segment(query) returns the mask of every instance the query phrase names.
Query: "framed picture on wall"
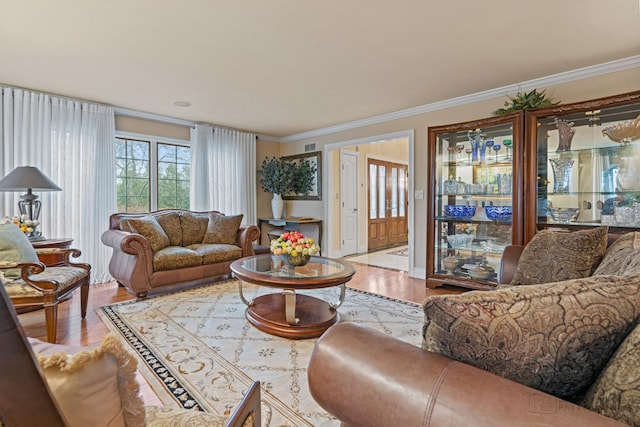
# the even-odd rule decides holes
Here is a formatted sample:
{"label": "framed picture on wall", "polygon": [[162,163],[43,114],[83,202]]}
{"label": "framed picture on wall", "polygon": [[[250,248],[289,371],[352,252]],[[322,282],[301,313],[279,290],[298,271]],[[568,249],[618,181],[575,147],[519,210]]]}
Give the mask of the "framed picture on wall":
{"label": "framed picture on wall", "polygon": [[282,195],[282,198],[286,200],[322,200],[321,193],[322,184],[321,183],[321,172],[322,168],[321,159],[321,151],[311,152],[296,155],[284,156],[283,158],[294,163],[306,160],[310,162],[315,167],[316,171],[315,177],[313,181],[312,189],[308,194],[304,195],[292,193],[286,193]]}

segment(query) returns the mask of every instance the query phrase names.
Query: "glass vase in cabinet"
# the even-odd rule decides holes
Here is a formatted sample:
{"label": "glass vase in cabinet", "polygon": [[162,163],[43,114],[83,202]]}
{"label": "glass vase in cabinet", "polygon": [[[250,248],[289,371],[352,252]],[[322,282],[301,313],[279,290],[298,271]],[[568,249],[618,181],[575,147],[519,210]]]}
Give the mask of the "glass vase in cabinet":
{"label": "glass vase in cabinet", "polygon": [[507,245],[522,243],[522,208],[523,198],[521,193],[523,174],[523,130],[524,116],[521,111],[507,115],[451,125],[430,127],[428,132],[429,144],[428,150],[429,160],[427,211],[427,286],[432,288],[446,284],[473,289],[493,289],[497,284],[502,253]]}
{"label": "glass vase in cabinet", "polygon": [[640,91],[616,96],[528,111],[525,120],[527,157],[529,162],[525,179],[527,198],[525,205],[533,208],[526,209],[525,228],[525,242],[530,241],[538,230],[547,229],[575,230],[604,225],[608,225],[613,233],[636,231],[640,228]]}

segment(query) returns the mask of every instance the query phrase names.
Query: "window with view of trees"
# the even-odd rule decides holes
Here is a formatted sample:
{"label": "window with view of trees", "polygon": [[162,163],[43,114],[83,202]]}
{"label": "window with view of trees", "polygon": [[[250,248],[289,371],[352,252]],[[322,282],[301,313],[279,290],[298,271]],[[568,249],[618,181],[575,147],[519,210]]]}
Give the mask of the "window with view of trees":
{"label": "window with view of trees", "polygon": [[190,179],[190,149],[188,145],[173,144],[159,141],[116,137],[117,186],[117,203],[119,212],[147,212],[161,209],[174,208],[189,209]]}

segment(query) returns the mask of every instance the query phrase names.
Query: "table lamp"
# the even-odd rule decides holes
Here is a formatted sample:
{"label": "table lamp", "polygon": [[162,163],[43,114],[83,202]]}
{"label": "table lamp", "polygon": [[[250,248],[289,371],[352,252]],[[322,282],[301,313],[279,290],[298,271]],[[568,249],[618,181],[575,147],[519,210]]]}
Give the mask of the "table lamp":
{"label": "table lamp", "polygon": [[[33,194],[32,191],[61,191],[62,189],[43,173],[38,168],[29,166],[21,166],[16,168],[10,173],[0,180],[0,191],[27,191],[27,193],[20,196],[21,200],[18,203],[19,210],[21,215],[25,215],[30,221],[38,220],[41,208],[41,202],[37,200],[38,196]],[[32,240],[42,239],[41,232],[34,230],[29,237]]]}

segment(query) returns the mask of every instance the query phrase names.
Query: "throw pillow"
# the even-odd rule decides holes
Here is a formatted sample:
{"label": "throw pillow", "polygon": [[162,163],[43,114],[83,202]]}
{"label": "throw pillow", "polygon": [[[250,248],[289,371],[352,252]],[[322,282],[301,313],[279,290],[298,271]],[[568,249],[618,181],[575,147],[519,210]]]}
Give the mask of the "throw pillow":
{"label": "throw pillow", "polygon": [[180,216],[180,221],[182,232],[182,246],[186,247],[195,244],[203,243],[202,242],[207,229],[209,219],[209,215],[204,213],[183,212]]}
{"label": "throw pillow", "polygon": [[71,425],[80,426],[135,426],[144,425],[145,409],[139,393],[139,385],[136,379],[136,361],[125,349],[119,340],[112,334],[108,334],[99,345],[94,348],[70,347],[46,343],[29,338],[30,343],[53,395],[62,412]]}
{"label": "throw pillow", "polygon": [[636,427],[640,427],[640,326],[637,326],[625,339],[598,378],[588,391],[583,402],[583,406],[601,414]]}
{"label": "throw pillow", "polygon": [[533,286],[512,286],[490,291],[473,291],[458,295],[429,296],[424,303],[425,323],[423,330],[423,348],[477,367],[562,398],[570,397],[586,389],[595,379],[619,345],[640,317],[640,275],[634,276],[598,276]]}
{"label": "throw pillow", "polygon": [[207,244],[228,244],[233,245],[237,244],[237,235],[243,218],[243,214],[231,216],[221,216],[214,214],[210,214],[209,219],[208,226],[202,243]]}
{"label": "throw pillow", "polygon": [[[23,232],[13,222],[0,224],[0,261],[17,262],[39,262],[36,252],[31,243]],[[8,269],[3,271],[5,279],[11,280],[19,278],[21,273],[21,269]]]}
{"label": "throw pillow", "polygon": [[629,232],[616,239],[609,247],[606,251],[604,257],[592,275],[625,275],[640,274],[640,232]]}
{"label": "throw pillow", "polygon": [[180,223],[180,219],[178,213],[173,211],[165,211],[157,213],[155,217],[158,222],[169,238],[170,242],[170,246],[182,246],[182,231]]}
{"label": "throw pillow", "polygon": [[607,240],[608,226],[573,232],[560,232],[545,230],[538,232],[526,246],[521,255],[511,285],[527,285],[540,284],[572,279],[588,277],[592,274],[604,256],[607,246]]}
{"label": "throw pillow", "polygon": [[138,218],[129,218],[125,220],[128,226],[133,232],[141,235],[149,242],[154,253],[170,245],[170,241],[169,238],[156,219],[152,215],[148,215]]}

